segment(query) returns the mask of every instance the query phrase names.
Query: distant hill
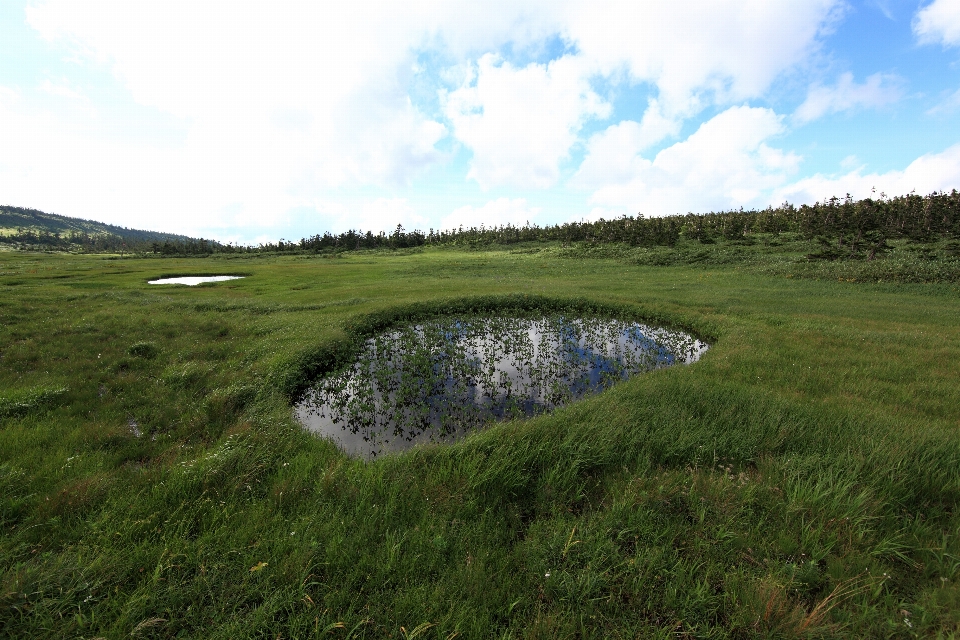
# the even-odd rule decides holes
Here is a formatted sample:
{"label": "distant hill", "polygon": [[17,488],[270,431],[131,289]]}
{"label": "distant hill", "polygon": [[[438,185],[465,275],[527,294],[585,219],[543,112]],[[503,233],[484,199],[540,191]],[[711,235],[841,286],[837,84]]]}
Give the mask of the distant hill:
{"label": "distant hill", "polygon": [[28,249],[108,251],[150,251],[154,245],[194,245],[202,241],[188,236],[175,234],[127,228],[84,219],[70,217],[19,207],[0,205],[0,244],[15,248]]}
{"label": "distant hill", "polygon": [[36,232],[45,231],[50,234],[59,234],[63,235],[76,234],[101,235],[114,236],[130,242],[153,242],[157,241],[186,242],[194,239],[188,236],[175,234],[126,228],[89,220],[48,213],[33,209],[0,205],[0,230],[31,230]]}

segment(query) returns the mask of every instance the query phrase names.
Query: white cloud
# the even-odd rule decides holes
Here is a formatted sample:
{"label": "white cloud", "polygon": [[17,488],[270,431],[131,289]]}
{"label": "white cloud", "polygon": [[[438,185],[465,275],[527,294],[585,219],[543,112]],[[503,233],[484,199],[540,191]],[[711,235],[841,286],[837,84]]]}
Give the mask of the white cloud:
{"label": "white cloud", "polygon": [[565,56],[545,64],[530,64],[519,69],[490,53],[483,56],[463,86],[444,96],[446,115],[452,121],[455,136],[474,152],[467,178],[476,179],[484,188],[504,184],[545,188],[554,185],[559,177],[559,163],[567,157],[581,127],[588,118],[608,116],[611,108],[590,87],[582,58]]}
{"label": "white cloud", "polygon": [[606,184],[616,184],[628,182],[640,172],[645,161],[638,154],[648,146],[649,141],[641,124],[633,121],[622,121],[591,137],[587,144],[587,154],[571,182],[576,186],[589,189],[596,188]]}
{"label": "white cloud", "polygon": [[874,0],[873,5],[876,9],[880,11],[885,18],[891,21],[895,21],[896,20],[895,16],[893,12],[890,8],[887,0]]}
{"label": "white cloud", "polygon": [[770,139],[783,131],[782,119],[767,109],[736,107],[727,110],[704,124],[686,140],[665,149],[649,160],[637,154],[630,155],[630,135],[625,135],[623,128],[611,128],[591,140],[589,153],[577,177],[579,187],[594,189],[590,202],[595,205],[588,218],[613,218],[638,212],[647,215],[715,211],[740,207],[761,207],[786,201],[809,204],[849,193],[855,198],[903,195],[912,192],[925,195],[934,191],[949,191],[960,186],[960,142],[939,153],[924,154],[904,169],[878,173],[864,173],[860,160],[854,155],[847,156],[840,164],[848,172],[838,176],[816,175],[789,183],[787,178],[798,169],[801,157],[769,146]]}
{"label": "white cloud", "polygon": [[[129,224],[130,212],[136,212],[138,224],[145,228],[192,229],[190,215],[178,206],[168,206],[165,211],[153,210],[152,202],[165,201],[170,205],[178,199],[164,193],[168,187],[162,177],[176,173],[178,179],[186,179],[181,167],[172,164],[175,158],[166,148],[153,146],[129,146],[103,134],[103,122],[96,112],[84,108],[76,109],[74,97],[45,92],[41,87],[40,92],[48,97],[39,103],[27,92],[0,91],[0,136],[6,149],[17,152],[0,154],[0,189],[7,203],[33,206],[48,211],[94,218],[118,224]],[[175,220],[182,213],[185,219]]]}
{"label": "white cloud", "polygon": [[461,101],[447,111],[457,136],[476,151],[470,174],[483,184],[522,183],[547,186],[557,179],[557,163],[565,157],[572,135],[585,116],[603,117],[603,113],[591,109],[592,100],[583,91],[587,75],[604,75],[618,82],[648,82],[656,87],[659,97],[649,101],[638,130],[632,133],[641,149],[677,135],[683,122],[710,104],[736,102],[763,95],[775,78],[792,68],[802,65],[819,46],[818,36],[830,30],[845,9],[842,0],[794,0],[772,4],[763,0],[682,0],[663,5],[620,0],[603,0],[587,3],[555,3],[562,34],[579,49],[576,55],[563,58],[571,63],[564,87],[554,82],[558,97],[568,95],[565,114],[525,106],[541,103],[524,98],[533,90],[544,96],[543,88],[529,77],[535,65],[520,71],[504,66],[526,85],[516,87],[508,109],[499,109],[498,122],[484,110],[495,103],[497,94],[506,99],[509,73],[501,73],[499,87],[488,89],[489,96],[480,96],[479,83],[454,93]]}
{"label": "white cloud", "polygon": [[841,75],[836,85],[832,87],[817,85],[811,86],[806,99],[794,113],[794,119],[800,123],[807,123],[828,114],[859,108],[878,107],[898,101],[902,94],[899,77],[877,73],[869,76],[863,84],[856,84],[852,73],[847,72]]}
{"label": "white cloud", "polygon": [[846,5],[840,0],[793,0],[775,3],[759,0],[683,0],[659,4],[612,0],[575,4],[566,12],[566,32],[571,41],[577,44],[583,57],[590,60],[604,74],[615,77],[621,74],[632,83],[647,82],[657,87],[658,97],[649,102],[641,120],[645,144],[652,145],[678,134],[683,122],[711,104],[730,104],[762,96],[777,77],[805,63],[819,47],[818,36],[829,32],[843,14]]}
{"label": "white cloud", "polygon": [[65,83],[55,83],[47,79],[41,85],[41,90],[46,93],[52,96],[69,99],[80,102],[88,102],[88,99],[79,91],[71,87]]}
{"label": "white cloud", "polygon": [[[473,152],[469,176],[482,186],[554,187],[586,121],[610,116],[610,97],[595,88],[648,83],[656,96],[646,107],[589,144],[594,159],[582,166],[578,180],[596,185],[597,197],[635,211],[629,184],[640,174],[656,191],[654,173],[683,182],[662,152],[646,171],[640,152],[680,133],[682,124],[710,104],[728,105],[763,96],[775,79],[805,64],[838,14],[842,0],[683,0],[658,4],[623,0],[542,0],[473,2],[442,0],[415,0],[405,3],[359,0],[349,3],[161,0],[37,0],[27,8],[28,23],[45,39],[68,48],[79,74],[27,90],[18,99],[0,95],[0,135],[6,150],[0,161],[0,184],[8,201],[117,223],[187,232],[222,229],[225,237],[258,237],[314,210],[318,224],[423,224],[409,188],[425,171],[441,171],[456,151],[438,151],[454,137]],[[108,68],[133,106],[109,102],[76,79]],[[776,174],[775,163],[790,156],[759,145],[747,149],[732,143],[764,179]],[[568,44],[567,54],[545,64],[526,62],[556,37]],[[368,187],[384,199],[336,201],[336,193]],[[625,166],[600,158],[603,146],[622,155]],[[720,175],[701,161],[690,161],[695,170]],[[473,72],[469,81],[451,83],[457,72]],[[593,165],[615,177],[601,184]],[[720,192],[747,197],[745,185]],[[618,186],[626,190],[620,201],[608,190]],[[448,91],[437,107],[436,91],[445,85]]]}
{"label": "white cloud", "polygon": [[461,227],[468,228],[484,226],[488,228],[507,225],[522,226],[531,221],[535,220],[542,210],[536,207],[530,207],[525,198],[510,199],[505,197],[490,201],[479,207],[467,206],[459,207],[441,221],[440,228],[450,230]]}
{"label": "white cloud", "polygon": [[[762,0],[690,0],[663,5],[617,0],[589,3],[555,1],[474,3],[427,0],[400,4],[361,0],[349,3],[148,1],[132,3],[121,0],[46,0],[27,9],[29,22],[47,39],[72,42],[82,58],[108,64],[138,102],[192,121],[196,130],[219,126],[225,135],[244,138],[252,129],[271,133],[271,126],[296,111],[302,124],[295,142],[283,141],[296,152],[290,162],[322,185],[352,182],[408,181],[413,168],[441,159],[432,148],[445,131],[409,102],[407,91],[417,50],[439,48],[460,61],[509,43],[516,49],[532,46],[559,32],[583,53],[548,70],[516,69],[517,78],[540,82],[518,98],[545,91],[544,97],[577,95],[597,101],[583,91],[581,75],[627,67],[631,79],[656,83],[663,97],[654,109],[669,119],[689,112],[693,94],[712,89],[737,100],[759,95],[776,75],[799,62],[816,46],[816,38],[840,0],[793,0],[773,6]],[[491,92],[510,91],[508,68],[490,76]],[[556,113],[553,135],[566,137],[573,116]],[[518,120],[533,110],[527,103],[510,105]],[[549,181],[552,172],[541,166],[540,182]],[[597,105],[580,104],[589,116]]]}
{"label": "white cloud", "polygon": [[381,231],[388,232],[394,231],[398,223],[408,230],[423,228],[427,221],[423,216],[419,215],[405,198],[377,198],[362,202],[358,208],[351,207],[337,206],[339,213],[333,227],[338,230],[359,229],[376,233]]}
{"label": "white cloud", "polygon": [[[80,3],[64,0],[50,0],[28,9],[28,20],[46,39],[71,41],[84,59],[108,65],[138,103],[188,120],[196,140],[216,145],[199,149],[212,161],[221,161],[223,144],[238,144],[253,152],[245,163],[256,173],[261,170],[300,174],[321,187],[349,182],[380,183],[407,182],[419,166],[441,159],[433,146],[445,133],[444,127],[417,110],[408,99],[405,73],[414,58],[413,46],[424,36],[424,27],[412,23],[407,11],[379,3],[359,2],[343,5],[316,3],[136,2],[105,0]],[[296,113],[297,130],[275,126],[289,118]]]}
{"label": "white cloud", "polygon": [[849,193],[855,198],[878,197],[882,192],[890,196],[903,195],[914,191],[918,194],[925,195],[935,191],[949,191],[960,186],[960,144],[956,144],[939,153],[923,155],[912,162],[903,170],[895,170],[880,174],[876,173],[864,174],[858,169],[838,177],[828,177],[818,174],[777,189],[771,201],[780,202],[786,200],[797,204],[821,201],[833,196],[842,197]]}
{"label": "white cloud", "polygon": [[960,109],[960,89],[959,89],[927,111],[927,115],[943,115],[952,113]]}
{"label": "white cloud", "polygon": [[680,131],[683,117],[677,113],[665,114],[659,100],[651,99],[643,115],[637,133],[637,142],[641,150],[658,143],[666,138],[677,136]]}
{"label": "white cloud", "polygon": [[590,202],[598,207],[591,215],[608,217],[639,212],[645,215],[663,215],[681,212],[718,210],[752,205],[764,199],[771,189],[783,183],[788,175],[796,171],[800,157],[768,146],[767,141],[783,131],[782,119],[769,109],[742,106],[729,108],[705,123],[687,139],[662,150],[651,161],[639,155],[640,144],[636,126],[611,128],[590,140],[588,155],[574,181],[579,187],[594,189]]}
{"label": "white cloud", "polygon": [[592,136],[587,143],[587,154],[571,183],[589,188],[601,184],[623,182],[629,180],[637,172],[636,163],[638,154],[669,136],[676,136],[679,132],[679,122],[662,117],[657,101],[653,100],[647,109],[641,122],[626,120],[610,126],[602,132]]}
{"label": "white cloud", "polygon": [[852,169],[862,165],[859,159],[854,153],[843,158],[840,163],[840,166],[845,169]]}
{"label": "white cloud", "polygon": [[666,115],[695,111],[702,100],[701,93],[711,93],[722,102],[737,102],[761,95],[775,78],[788,69],[802,63],[818,47],[817,36],[834,23],[843,7],[841,0],[787,0],[776,2],[765,0],[677,0],[667,3],[659,3],[613,0],[598,0],[570,6],[565,20],[567,32],[585,57],[595,61],[609,74],[622,69],[634,80],[654,83],[660,91],[660,107]]}
{"label": "white cloud", "polygon": [[603,0],[588,3],[557,3],[555,10],[562,34],[580,51],[545,65],[532,64],[519,70],[491,55],[483,56],[465,84],[447,96],[446,113],[453,126],[454,134],[475,152],[469,175],[485,187],[500,184],[552,186],[559,177],[558,163],[565,159],[585,118],[603,118],[609,111],[603,100],[589,89],[588,78],[602,74],[620,81],[652,83],[660,95],[648,103],[637,132],[646,147],[678,134],[684,120],[699,112],[707,103],[740,101],[762,95],[777,76],[803,62],[818,46],[817,36],[836,22],[840,0],[797,0],[774,4],[761,0],[686,0],[665,4]]}
{"label": "white cloud", "polygon": [[[498,0],[483,5],[426,0],[400,4],[363,0],[348,3],[187,1],[41,0],[26,8],[28,22],[45,40],[68,45],[78,68],[106,66],[141,110],[173,116],[180,125],[176,138],[144,145],[138,121],[104,135],[104,124],[115,104],[82,120],[48,108],[40,117],[30,103],[18,102],[0,128],[4,134],[23,121],[35,135],[0,134],[5,143],[22,141],[0,182],[11,187],[5,194],[15,202],[57,209],[61,212],[188,232],[195,228],[222,229],[233,238],[237,225],[248,226],[245,237],[260,237],[258,229],[282,226],[289,210],[310,208],[317,199],[328,201],[332,189],[372,185],[388,192],[403,191],[420,172],[449,158],[434,146],[448,134],[446,126],[410,100],[418,52],[437,51],[457,62],[508,43],[519,48],[535,45],[560,29],[549,2],[514,3]],[[72,85],[50,85],[46,92],[61,99]]]}
{"label": "white cloud", "polygon": [[927,44],[941,44],[945,46],[953,46],[960,45],[960,4],[955,0],[936,0],[918,11],[913,20],[913,31],[920,42]]}

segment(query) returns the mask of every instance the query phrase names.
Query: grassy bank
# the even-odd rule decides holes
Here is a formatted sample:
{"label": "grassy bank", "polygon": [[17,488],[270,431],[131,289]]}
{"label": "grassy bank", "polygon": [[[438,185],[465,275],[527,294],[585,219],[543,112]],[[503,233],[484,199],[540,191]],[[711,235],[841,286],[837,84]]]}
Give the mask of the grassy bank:
{"label": "grassy bank", "polygon": [[[0,624],[8,637],[270,637],[670,637],[943,636],[960,633],[960,321],[960,286],[943,277],[935,284],[817,279],[762,266],[712,261],[657,267],[635,255],[587,255],[554,245],[498,251],[425,250],[347,255],[147,260],[0,252]],[[452,447],[424,448],[368,464],[345,457],[331,444],[304,433],[292,419],[289,400],[298,376],[365,322],[439,300],[513,294],[629,306],[708,333],[714,346],[697,365],[642,375],[590,399],[540,418],[496,425]],[[159,275],[236,274],[248,278],[192,288],[146,284]]]}

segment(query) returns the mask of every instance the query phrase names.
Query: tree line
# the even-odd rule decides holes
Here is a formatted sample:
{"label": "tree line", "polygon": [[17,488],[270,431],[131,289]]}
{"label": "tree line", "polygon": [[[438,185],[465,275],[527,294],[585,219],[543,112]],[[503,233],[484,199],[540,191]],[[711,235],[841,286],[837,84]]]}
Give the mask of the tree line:
{"label": "tree line", "polygon": [[265,251],[344,251],[364,249],[417,247],[428,245],[508,245],[526,242],[557,242],[618,243],[634,246],[673,246],[682,238],[708,243],[719,240],[738,241],[759,233],[777,235],[791,232],[835,246],[840,253],[848,249],[853,253],[868,251],[872,255],[883,248],[887,240],[905,238],[920,242],[926,242],[946,237],[960,237],[960,192],[953,190],[921,196],[914,194],[889,198],[884,193],[877,198],[853,199],[849,194],[843,199],[835,197],[810,205],[795,206],[789,203],[760,210],[741,210],[647,218],[641,215],[605,220],[573,222],[545,226],[531,225],[480,226],[453,230],[405,231],[400,224],[391,234],[351,230],[338,234],[327,232],[302,239],[299,243],[287,242],[261,246]]}
{"label": "tree line", "polygon": [[214,240],[186,238],[158,240],[134,240],[107,234],[63,233],[20,229],[0,239],[28,248],[98,252],[124,252],[170,256],[189,256],[225,253],[278,253],[297,252],[324,253],[372,249],[399,249],[429,246],[470,246],[509,245],[530,242],[589,243],[618,243],[636,247],[673,246],[683,238],[703,243],[749,241],[756,234],[794,233],[806,239],[818,239],[823,245],[823,257],[864,254],[871,258],[886,248],[888,240],[905,238],[918,242],[928,242],[945,238],[960,238],[960,193],[955,189],[950,192],[935,192],[925,196],[911,194],[891,198],[881,193],[879,197],[856,200],[849,195],[798,207],[788,203],[760,210],[738,210],[698,214],[692,213],[647,218],[642,215],[540,226],[536,224],[464,227],[453,230],[406,231],[400,224],[390,233],[353,230],[335,234],[328,231],[294,241],[285,240],[255,245],[224,244]]}

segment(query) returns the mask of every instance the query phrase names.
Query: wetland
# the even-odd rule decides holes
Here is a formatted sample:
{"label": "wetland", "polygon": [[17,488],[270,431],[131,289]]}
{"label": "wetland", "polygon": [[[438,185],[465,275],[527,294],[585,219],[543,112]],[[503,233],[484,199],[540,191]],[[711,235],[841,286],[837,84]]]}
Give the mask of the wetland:
{"label": "wetland", "polygon": [[694,363],[706,350],[708,345],[682,332],[650,327],[633,322],[601,318],[570,318],[557,315],[537,318],[507,317],[451,318],[399,328],[368,339],[355,362],[347,369],[319,380],[297,406],[297,417],[310,430],[334,440],[348,453],[370,459],[385,452],[406,450],[419,443],[454,441],[492,420],[537,415],[604,389],[635,374],[681,363]]}
{"label": "wetland", "polygon": [[[635,249],[539,243],[504,248],[425,248],[421,251],[175,258],[0,252],[0,636],[30,638],[383,638],[952,637],[960,631],[960,288],[948,260],[898,261],[896,250],[877,260],[819,260],[808,274],[787,254],[778,270],[735,264],[642,264]],[[470,400],[458,411],[481,424],[452,444],[427,442],[367,459],[303,428],[294,408],[319,380],[346,417],[366,403],[432,425],[448,396]],[[561,383],[515,383],[507,345],[521,354],[544,351],[543,369],[581,362]],[[710,344],[705,352],[626,348],[658,334],[642,327],[671,327]],[[244,283],[193,287],[148,285],[161,274],[248,274]],[[576,336],[595,317],[623,323],[596,327],[602,349],[587,349]],[[485,323],[500,319],[506,337],[484,344]],[[357,375],[381,385],[354,396]],[[395,368],[367,368],[390,352]],[[695,365],[683,366],[676,355],[700,353]],[[549,322],[536,338],[523,322]],[[633,357],[639,373],[618,368]]]}

